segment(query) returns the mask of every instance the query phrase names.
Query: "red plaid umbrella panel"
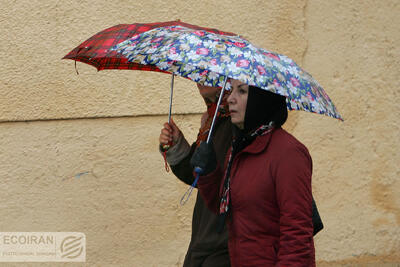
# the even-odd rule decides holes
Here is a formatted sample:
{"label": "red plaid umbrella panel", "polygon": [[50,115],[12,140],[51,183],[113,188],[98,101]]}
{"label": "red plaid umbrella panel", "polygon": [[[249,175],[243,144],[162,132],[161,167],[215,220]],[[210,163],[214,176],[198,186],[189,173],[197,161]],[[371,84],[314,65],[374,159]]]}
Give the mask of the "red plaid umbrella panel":
{"label": "red plaid umbrella panel", "polygon": [[106,69],[125,69],[151,71],[166,72],[153,65],[144,65],[132,62],[128,62],[127,58],[123,56],[115,51],[109,51],[112,47],[136,35],[156,28],[178,25],[194,29],[203,30],[224,35],[237,35],[233,33],[220,31],[216,29],[202,27],[178,21],[170,21],[166,22],[145,23],[123,24],[119,24],[104,30],[94,35],[69,52],[63,59],[71,59],[77,61],[83,62],[96,67],[98,71]]}

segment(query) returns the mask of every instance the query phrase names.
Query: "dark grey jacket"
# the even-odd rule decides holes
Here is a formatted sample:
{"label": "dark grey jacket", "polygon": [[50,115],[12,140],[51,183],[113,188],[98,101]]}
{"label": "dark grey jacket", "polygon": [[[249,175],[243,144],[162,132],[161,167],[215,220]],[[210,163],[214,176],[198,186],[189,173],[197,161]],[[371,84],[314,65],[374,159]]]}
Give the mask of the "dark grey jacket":
{"label": "dark grey jacket", "polygon": [[[184,267],[221,267],[230,266],[228,247],[228,236],[226,228],[222,233],[217,233],[217,216],[208,209],[199,192],[198,192],[194,208],[192,222],[192,232],[191,239],[184,263]],[[231,143],[232,131],[230,118],[222,118],[216,123],[213,138],[214,147],[219,164],[223,167],[225,156]],[[196,147],[194,143],[190,148],[190,153],[176,164],[170,166],[176,177],[186,184],[190,185],[194,182],[193,170],[190,165],[190,159]]]}

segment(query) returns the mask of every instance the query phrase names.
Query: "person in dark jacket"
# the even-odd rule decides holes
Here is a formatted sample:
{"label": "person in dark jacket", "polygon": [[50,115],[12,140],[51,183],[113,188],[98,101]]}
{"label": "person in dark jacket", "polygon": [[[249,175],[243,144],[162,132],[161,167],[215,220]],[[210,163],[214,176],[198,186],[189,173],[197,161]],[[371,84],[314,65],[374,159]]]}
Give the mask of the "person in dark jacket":
{"label": "person in dark jacket", "polygon": [[[191,240],[184,261],[184,267],[226,267],[230,266],[228,247],[228,237],[226,228],[221,234],[216,231],[218,217],[208,209],[200,194],[198,193],[194,207],[192,221],[192,229]],[[203,86],[198,84],[198,88],[207,106],[207,110],[203,115],[201,121],[201,127],[196,141],[190,146],[172,119],[170,124],[165,123],[160,135],[159,141],[161,146],[172,142],[172,146],[166,152],[166,159],[176,177],[189,186],[194,182],[193,169],[190,165],[190,160],[195,149],[201,142],[206,140],[216,108],[216,105],[220,88]],[[232,135],[232,126],[229,117],[227,99],[228,95],[226,95],[223,100],[217,115],[217,119],[213,133],[214,147],[218,159],[222,164],[229,148]]]}
{"label": "person in dark jacket", "polygon": [[315,266],[315,260],[313,236],[311,178],[312,174],[312,160],[306,147],[281,127],[287,119],[287,111],[285,97],[246,84],[236,80],[231,80],[232,92],[228,99],[231,120],[235,127],[235,136],[223,168],[218,163],[212,144],[201,143],[194,153],[191,164],[202,168],[204,172],[198,183],[200,193],[210,209],[219,214],[219,218],[227,223],[229,234],[229,248],[231,263],[233,267],[258,266],[267,267],[298,266],[311,267]]}

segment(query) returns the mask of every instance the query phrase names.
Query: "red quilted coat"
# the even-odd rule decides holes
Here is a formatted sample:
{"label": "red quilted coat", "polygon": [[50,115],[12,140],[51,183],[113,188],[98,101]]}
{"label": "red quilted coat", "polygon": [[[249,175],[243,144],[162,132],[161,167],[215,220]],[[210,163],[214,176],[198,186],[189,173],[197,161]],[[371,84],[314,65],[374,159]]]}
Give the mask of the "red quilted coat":
{"label": "red quilted coat", "polygon": [[[285,266],[292,267],[298,266],[311,267],[315,266],[315,262],[313,238],[311,177],[312,173],[312,160],[306,147],[291,135],[281,128],[277,128],[270,133],[258,137],[249,145],[239,152],[233,160],[231,171],[230,192],[230,215],[227,222],[229,233],[229,250],[232,267],[249,267]],[[201,193],[209,208],[217,213],[219,205],[223,182],[221,180],[224,174],[218,169],[212,173],[199,179],[198,186]]]}

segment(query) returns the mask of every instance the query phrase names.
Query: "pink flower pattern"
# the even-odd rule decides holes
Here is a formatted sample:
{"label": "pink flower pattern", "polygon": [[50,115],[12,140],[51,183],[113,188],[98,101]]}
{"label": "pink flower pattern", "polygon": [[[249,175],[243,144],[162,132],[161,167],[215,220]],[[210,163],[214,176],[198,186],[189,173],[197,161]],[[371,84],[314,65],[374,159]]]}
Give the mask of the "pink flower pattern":
{"label": "pink flower pattern", "polygon": [[196,35],[200,36],[204,36],[205,34],[205,32],[203,31],[194,31],[193,33]]}
{"label": "pink flower pattern", "polygon": [[245,68],[249,66],[249,61],[245,59],[241,59],[237,61],[236,64],[237,67]]}
{"label": "pink flower pattern", "polygon": [[238,47],[242,48],[246,46],[246,44],[241,42],[235,42],[234,45]]}
{"label": "pink flower pattern", "polygon": [[189,29],[182,26],[169,26],[154,29],[132,37],[132,38],[117,45],[113,48],[131,61],[146,65],[155,65],[162,70],[174,73],[197,82],[203,82],[207,85],[214,86],[222,86],[225,76],[245,82],[287,97],[288,109],[301,109],[330,116],[335,118],[342,119],[336,108],[324,90],[308,73],[303,70],[292,60],[285,56],[254,46],[245,39],[238,36],[230,36],[220,35],[206,31]]}
{"label": "pink flower pattern", "polygon": [[257,69],[260,75],[265,75],[266,73],[266,72],[265,68],[259,65],[257,65]]}
{"label": "pink flower pattern", "polygon": [[176,54],[177,52],[176,53],[176,49],[177,48],[173,47],[169,49],[169,53],[172,54]]}
{"label": "pink flower pattern", "polygon": [[199,48],[196,50],[196,54],[201,55],[208,55],[209,51],[207,48]]}
{"label": "pink flower pattern", "polygon": [[298,87],[300,84],[297,78],[292,77],[291,79],[290,77],[290,80],[293,86]]}

